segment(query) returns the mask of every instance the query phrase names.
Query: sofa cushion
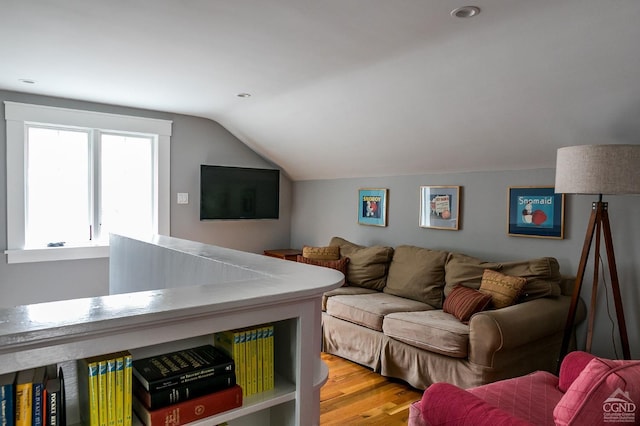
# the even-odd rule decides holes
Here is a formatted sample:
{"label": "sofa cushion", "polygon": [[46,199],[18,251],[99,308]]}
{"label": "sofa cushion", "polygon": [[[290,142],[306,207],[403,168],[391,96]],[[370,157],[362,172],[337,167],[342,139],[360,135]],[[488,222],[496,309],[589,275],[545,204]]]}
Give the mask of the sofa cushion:
{"label": "sofa cushion", "polygon": [[553,425],[553,409],[564,395],[558,388],[558,377],[546,371],[538,371],[526,375],[499,381],[468,389],[468,393],[473,394],[490,404],[506,411],[512,416],[525,420],[535,425]]}
{"label": "sofa cushion", "polygon": [[522,261],[502,262],[499,271],[505,274],[509,275],[522,277],[527,279],[527,283],[519,297],[520,301],[532,300],[538,298],[550,296],[556,297],[561,295],[561,283],[563,279],[557,259],[550,256]]}
{"label": "sofa cushion", "polygon": [[386,284],[386,280],[389,264],[393,255],[393,248],[384,246],[375,246],[367,247],[358,245],[350,242],[339,237],[333,237],[330,242],[330,246],[335,246],[339,247],[341,255],[350,259],[347,269],[347,274],[346,278],[349,285],[374,289],[377,290],[382,290]]}
{"label": "sofa cushion", "polygon": [[528,281],[524,278],[511,276],[487,269],[484,272],[479,292],[492,296],[492,306],[497,309],[513,305],[516,301],[523,288]]}
{"label": "sofa cushion", "polygon": [[[297,258],[297,262],[308,264],[335,269],[341,272],[346,276],[347,270],[347,266],[349,262],[349,258],[345,257],[338,260],[325,260],[306,258],[298,254]],[[345,285],[347,284],[345,279]]]}
{"label": "sofa cushion", "polygon": [[445,267],[445,277],[446,283],[444,291],[445,298],[451,292],[456,285],[464,283],[468,287],[478,289],[485,269],[497,271],[507,275],[523,277],[527,279],[527,283],[519,297],[520,302],[550,296],[560,296],[562,277],[557,259],[550,257],[546,257],[520,261],[500,262],[488,262],[459,253],[449,253]]}
{"label": "sofa cushion", "polygon": [[407,311],[417,311],[433,309],[430,305],[424,303],[379,292],[356,295],[344,295],[332,296],[327,300],[326,309],[326,313],[335,317],[358,324],[377,331],[382,331],[383,318],[389,313]]}
{"label": "sofa cushion", "polygon": [[340,248],[336,246],[315,247],[309,246],[303,246],[302,257],[309,259],[326,260],[340,260]]}
{"label": "sofa cushion", "polygon": [[399,312],[391,313],[385,316],[382,326],[383,333],[389,337],[418,348],[456,358],[464,358],[468,357],[469,335],[469,326],[462,323],[452,315],[441,310],[430,310],[418,312]]}
{"label": "sofa cushion", "polygon": [[618,424],[626,423],[631,424],[637,424],[639,414],[635,408],[640,398],[640,361],[619,361],[596,358],[590,361],[557,404],[553,412],[556,425],[575,425],[594,424],[594,420],[603,424],[611,423]]}
{"label": "sofa cushion", "polygon": [[487,308],[492,299],[491,295],[482,293],[480,291],[469,288],[459,284],[447,297],[444,302],[443,309],[444,312],[451,314],[467,325],[472,315]]}
{"label": "sofa cushion", "polygon": [[448,252],[435,250],[406,245],[395,247],[389,269],[386,284],[383,290],[386,293],[419,301],[426,303],[436,308],[442,308],[443,291],[445,280],[445,264]]}
{"label": "sofa cushion", "polygon": [[377,293],[377,291],[375,290],[359,287],[348,286],[344,285],[344,286],[331,290],[327,292],[323,293],[322,304],[322,310],[326,312],[326,303],[328,299],[333,296],[342,295],[349,295],[364,294]]}
{"label": "sofa cushion", "polygon": [[463,284],[468,287],[475,289],[479,289],[484,271],[486,269],[497,270],[501,267],[500,263],[494,262],[486,262],[476,258],[459,253],[449,253],[445,265],[445,280],[446,284],[444,290],[444,295],[446,298],[458,284]]}

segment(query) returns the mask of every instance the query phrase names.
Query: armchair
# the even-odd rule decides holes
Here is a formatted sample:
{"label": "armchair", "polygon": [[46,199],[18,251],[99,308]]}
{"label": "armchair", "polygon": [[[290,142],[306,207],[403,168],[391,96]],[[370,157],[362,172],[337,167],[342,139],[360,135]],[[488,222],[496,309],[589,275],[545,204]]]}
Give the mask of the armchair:
{"label": "armchair", "polygon": [[435,383],[425,390],[421,400],[411,404],[409,426],[504,425],[526,426],[551,425],[595,425],[640,424],[640,360],[621,361],[599,358],[585,352],[575,351],[566,356],[561,365],[559,376],[541,371],[464,390],[448,383]]}

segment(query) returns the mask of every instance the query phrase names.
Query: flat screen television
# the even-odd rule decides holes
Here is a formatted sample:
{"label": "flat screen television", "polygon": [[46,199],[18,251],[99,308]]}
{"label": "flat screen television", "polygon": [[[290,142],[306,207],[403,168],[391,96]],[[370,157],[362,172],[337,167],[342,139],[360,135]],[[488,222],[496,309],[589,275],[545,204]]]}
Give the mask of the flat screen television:
{"label": "flat screen television", "polygon": [[279,189],[280,175],[279,170],[207,165],[201,165],[200,174],[200,220],[275,219],[279,219]]}

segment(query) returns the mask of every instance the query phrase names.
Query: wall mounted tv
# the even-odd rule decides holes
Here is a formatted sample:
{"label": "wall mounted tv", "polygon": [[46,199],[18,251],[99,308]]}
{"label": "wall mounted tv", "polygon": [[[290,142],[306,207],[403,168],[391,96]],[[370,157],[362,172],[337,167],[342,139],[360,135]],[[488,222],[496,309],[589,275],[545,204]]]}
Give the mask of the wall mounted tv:
{"label": "wall mounted tv", "polygon": [[200,220],[221,220],[256,219],[279,219],[279,170],[207,165],[201,165],[200,174]]}

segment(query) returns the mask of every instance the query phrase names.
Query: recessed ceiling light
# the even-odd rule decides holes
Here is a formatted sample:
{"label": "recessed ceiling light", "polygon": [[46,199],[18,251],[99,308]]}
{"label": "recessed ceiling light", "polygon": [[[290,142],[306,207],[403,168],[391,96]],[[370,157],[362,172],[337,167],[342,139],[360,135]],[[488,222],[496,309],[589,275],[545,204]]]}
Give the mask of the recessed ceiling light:
{"label": "recessed ceiling light", "polygon": [[242,92],[244,93],[239,93],[235,96],[242,98],[247,98],[251,97],[251,94],[250,93]]}
{"label": "recessed ceiling light", "polygon": [[475,16],[479,14],[481,9],[475,6],[464,6],[455,9],[450,12],[451,16],[459,18],[470,18]]}
{"label": "recessed ceiling light", "polygon": [[19,81],[25,84],[35,84],[36,82],[35,80],[29,79],[19,79]]}

